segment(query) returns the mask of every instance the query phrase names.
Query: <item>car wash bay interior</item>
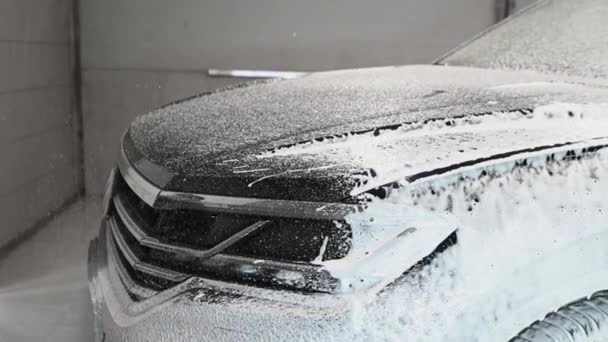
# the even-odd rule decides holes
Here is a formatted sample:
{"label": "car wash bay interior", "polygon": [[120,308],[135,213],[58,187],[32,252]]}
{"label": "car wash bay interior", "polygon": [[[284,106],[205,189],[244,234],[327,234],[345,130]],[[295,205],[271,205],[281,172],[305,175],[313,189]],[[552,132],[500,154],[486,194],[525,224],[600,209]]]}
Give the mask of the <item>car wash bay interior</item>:
{"label": "car wash bay interior", "polygon": [[383,0],[372,2],[362,0],[314,1],[232,0],[226,1],[164,0],[0,0],[0,186],[0,341],[89,341],[93,336],[86,273],[86,254],[88,242],[95,233],[100,219],[99,202],[106,176],[117,155],[120,137],[133,118],[163,104],[244,79],[208,77],[208,68],[305,71],[429,62],[494,23],[497,17],[497,0],[424,1]]}

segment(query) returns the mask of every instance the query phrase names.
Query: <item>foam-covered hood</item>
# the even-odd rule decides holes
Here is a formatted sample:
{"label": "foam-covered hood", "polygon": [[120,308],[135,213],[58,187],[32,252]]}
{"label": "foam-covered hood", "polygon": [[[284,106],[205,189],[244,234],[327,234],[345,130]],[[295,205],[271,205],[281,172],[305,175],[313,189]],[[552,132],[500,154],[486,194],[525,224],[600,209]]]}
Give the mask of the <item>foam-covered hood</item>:
{"label": "foam-covered hood", "polygon": [[600,125],[591,124],[559,114],[533,114],[535,108],[555,103],[599,103],[608,99],[608,88],[598,81],[575,78],[561,78],[533,73],[440,66],[404,66],[336,71],[310,74],[299,79],[253,83],[209,93],[166,106],[135,119],[123,141],[125,151],[132,164],[148,179],[164,190],[249,197],[331,202],[348,199],[352,195],[390,181],[446,167],[467,161],[534,147],[590,139],[602,134]]}

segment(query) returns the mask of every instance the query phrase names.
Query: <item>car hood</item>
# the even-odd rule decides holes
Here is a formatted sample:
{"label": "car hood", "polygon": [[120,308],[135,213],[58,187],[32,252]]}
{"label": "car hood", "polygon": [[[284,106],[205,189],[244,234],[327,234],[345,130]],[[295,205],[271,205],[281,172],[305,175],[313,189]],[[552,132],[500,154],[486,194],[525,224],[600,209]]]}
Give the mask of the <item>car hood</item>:
{"label": "car hood", "polygon": [[246,197],[330,202],[347,200],[358,194],[399,179],[421,176],[461,163],[546,145],[563,144],[600,137],[607,128],[584,117],[585,107],[557,103],[599,103],[608,98],[608,87],[596,80],[550,76],[529,72],[498,71],[446,66],[406,66],[337,71],[310,74],[299,79],[246,84],[205,94],[166,106],[136,119],[123,139],[125,155],[139,172],[163,190]]}

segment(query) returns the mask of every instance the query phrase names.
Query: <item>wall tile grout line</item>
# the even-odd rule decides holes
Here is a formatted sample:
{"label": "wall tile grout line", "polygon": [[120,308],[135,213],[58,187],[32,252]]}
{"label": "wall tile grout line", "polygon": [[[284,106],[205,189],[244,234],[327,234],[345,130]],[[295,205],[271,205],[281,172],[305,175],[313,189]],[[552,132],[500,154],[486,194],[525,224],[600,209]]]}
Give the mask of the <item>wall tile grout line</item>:
{"label": "wall tile grout line", "polygon": [[85,159],[84,136],[83,90],[82,73],[80,18],[81,9],[80,6],[80,0],[72,0],[71,40],[72,46],[72,77],[74,86],[72,91],[73,99],[73,108],[72,115],[76,139],[76,156],[74,164],[77,173],[78,181],[78,193],[82,196],[86,194],[85,181]]}
{"label": "wall tile grout line", "polygon": [[71,84],[66,85],[64,84],[56,84],[58,85],[37,86],[25,88],[19,88],[4,90],[0,90],[0,96],[4,95],[22,93],[22,92],[35,91],[58,89],[72,88]]}
{"label": "wall tile grout line", "polygon": [[71,46],[69,41],[63,42],[44,41],[26,40],[18,40],[4,39],[0,39],[0,44],[14,44],[35,45],[43,45],[54,46],[67,47]]}

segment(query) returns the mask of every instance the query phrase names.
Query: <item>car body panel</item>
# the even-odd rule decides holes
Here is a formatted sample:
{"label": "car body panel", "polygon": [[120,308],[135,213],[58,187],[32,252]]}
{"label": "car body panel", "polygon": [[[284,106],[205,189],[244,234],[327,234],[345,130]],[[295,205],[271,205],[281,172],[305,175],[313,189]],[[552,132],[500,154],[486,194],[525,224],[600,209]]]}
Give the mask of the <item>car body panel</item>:
{"label": "car body panel", "polygon": [[[118,166],[127,183],[130,173],[147,181],[149,186],[131,186],[143,201],[156,208],[173,209],[183,206],[204,211],[208,205],[233,199],[231,210],[259,205],[266,210],[277,203],[305,203],[316,210],[328,204],[364,206],[342,217],[352,231],[352,247],[343,259],[323,260],[323,246],[313,264],[334,275],[349,291],[326,293],[290,291],[269,287],[191,277],[169,288],[154,291],[130,280],[115,257],[105,217],[99,237],[91,244],[89,274],[98,338],[107,341],[179,340],[391,340],[453,340],[474,341],[480,336],[494,336],[494,322],[504,323],[514,311],[511,306],[532,303],[538,312],[571,296],[605,288],[604,276],[596,277],[596,269],[607,269],[604,218],[608,166],[607,107],[608,92],[605,24],[608,1],[579,1],[549,0],[495,27],[439,62],[457,66],[405,66],[314,73],[297,79],[254,83],[200,95],[143,115],[132,124],[123,140],[124,161]],[[539,281],[546,274],[553,284],[564,284],[575,279],[591,279],[586,286],[544,296],[546,285]],[[440,253],[433,252],[457,230],[459,243]],[[575,259],[548,258],[568,249]],[[517,327],[506,324],[504,339],[517,334]],[[534,320],[525,312],[517,314],[521,323]]]}
{"label": "car body panel", "polygon": [[[411,332],[400,321],[417,318],[419,314],[408,314],[408,307],[414,312],[423,311],[454,314],[452,310],[442,311],[440,307],[427,306],[426,302],[411,301],[419,295],[407,287],[415,284],[432,287],[437,285],[427,279],[438,266],[420,270],[414,263],[422,258],[412,247],[432,246],[443,238],[429,239],[429,235],[399,234],[387,243],[376,244],[380,253],[372,253],[370,260],[356,258],[349,260],[357,279],[381,272],[386,278],[377,286],[343,294],[303,293],[256,287],[199,278],[188,278],[176,286],[160,292],[145,293],[143,299],[133,300],[134,285],[121,274],[104,220],[99,236],[90,247],[89,276],[100,340],[103,335],[106,341],[185,340],[265,340],[269,337],[284,340],[364,340],[371,336],[404,336],[417,333],[418,325],[414,324]],[[490,160],[485,160],[414,181],[404,187],[402,191],[421,194],[418,206],[412,203],[407,208],[421,207],[439,217],[445,214],[429,209],[452,195],[464,191],[451,212],[465,225],[460,227],[465,235],[476,234],[481,230],[494,231],[496,226],[475,224],[496,201],[496,210],[505,214],[519,207],[519,201],[531,197],[528,213],[539,217],[538,226],[526,232],[530,237],[561,225],[581,215],[603,216],[601,199],[606,190],[605,174],[608,169],[608,138],[602,138],[568,145],[542,148],[535,151],[523,151]],[[579,260],[593,260],[593,264],[604,265],[608,260],[605,253],[597,253],[605,244],[605,227],[586,224],[590,218],[586,217],[579,228],[555,238],[547,239],[541,256],[557,254],[560,246],[569,247]],[[586,277],[595,273],[590,267],[561,269],[562,261],[550,259],[543,261],[556,283],[567,281],[572,273]],[[447,253],[441,262],[449,271],[452,260],[461,260],[458,253],[473,254],[489,252],[480,246],[464,245],[457,254]],[[471,292],[475,300],[490,297],[480,308],[491,311],[495,294],[482,286],[486,292]],[[465,295],[458,286],[468,287],[473,284],[451,282],[455,274],[439,272],[440,280],[455,287],[456,294]],[[514,267],[515,279],[523,283],[546,270],[541,268],[530,275]],[[526,300],[531,290],[525,292],[502,291],[506,299]],[[525,267],[529,267],[530,258],[522,256],[527,251],[523,249],[511,257]],[[592,241],[593,249],[581,254],[581,247],[569,243],[586,240]],[[577,294],[599,289],[600,278],[584,287],[583,291],[568,291]],[[456,317],[463,324],[472,324],[465,319],[476,319],[465,305],[462,317]],[[431,228],[427,217],[423,222],[407,221],[423,231]],[[434,331],[432,336],[452,336],[454,325],[443,331]],[[546,206],[537,196],[559,204],[562,198],[567,205]],[[575,208],[570,217],[554,215],[554,211],[572,210],[571,205]],[[494,238],[503,238],[500,229],[523,229],[517,225],[501,227]],[[444,293],[431,291],[425,295],[440,300]],[[517,326],[510,326],[503,332],[507,336],[516,332]],[[562,299],[550,296],[543,299],[552,305]],[[509,278],[496,278],[503,286],[511,284]],[[499,255],[512,247],[508,244],[494,252]],[[459,333],[470,337],[472,329],[459,329]],[[467,211],[466,206],[477,202],[480,207]],[[447,190],[431,196],[430,189],[443,189]],[[361,212],[364,222],[372,213]],[[529,188],[529,192],[517,191],[517,187]],[[502,187],[508,190],[498,192],[489,190]],[[504,318],[509,312],[500,311],[499,317]],[[457,268],[460,272],[471,272],[465,268]],[[483,254],[490,263],[493,259],[489,255]],[[402,308],[393,313],[395,304]],[[546,306],[536,302],[541,311]],[[398,320],[388,319],[396,313]],[[515,240],[525,240],[527,236],[521,236]],[[380,206],[390,205],[379,200]],[[358,315],[365,311],[365,319]],[[517,220],[528,220],[527,215]],[[528,316],[519,318],[526,322]]]}
{"label": "car body panel", "polygon": [[[357,184],[358,176],[375,166],[357,159],[347,160],[312,154],[269,159],[260,157],[266,152],[289,145],[356,133],[375,132],[396,126],[505,111],[530,108],[553,102],[597,102],[608,95],[606,84],[597,81],[549,76],[534,73],[493,71],[479,69],[432,66],[407,66],[331,72],[314,74],[299,79],[249,85],[205,95],[169,106],[141,117],[134,122],[124,139],[123,147],[136,169],[163,190],[254,198],[333,202],[346,199]],[[455,155],[459,161],[472,156],[444,146],[446,163]],[[425,143],[424,138],[412,139],[404,133],[402,143],[412,147]],[[381,151],[372,133],[369,138],[370,154]],[[419,161],[416,170],[432,169],[438,164]],[[414,147],[406,150],[400,158],[408,159]],[[531,138],[526,147],[533,147],[540,143]],[[455,136],[450,145],[457,146],[462,140]],[[412,170],[403,167],[402,177],[408,176]],[[501,150],[509,150],[513,147],[505,144]],[[285,98],[282,102],[271,99]],[[401,171],[393,170],[395,176]]]}

